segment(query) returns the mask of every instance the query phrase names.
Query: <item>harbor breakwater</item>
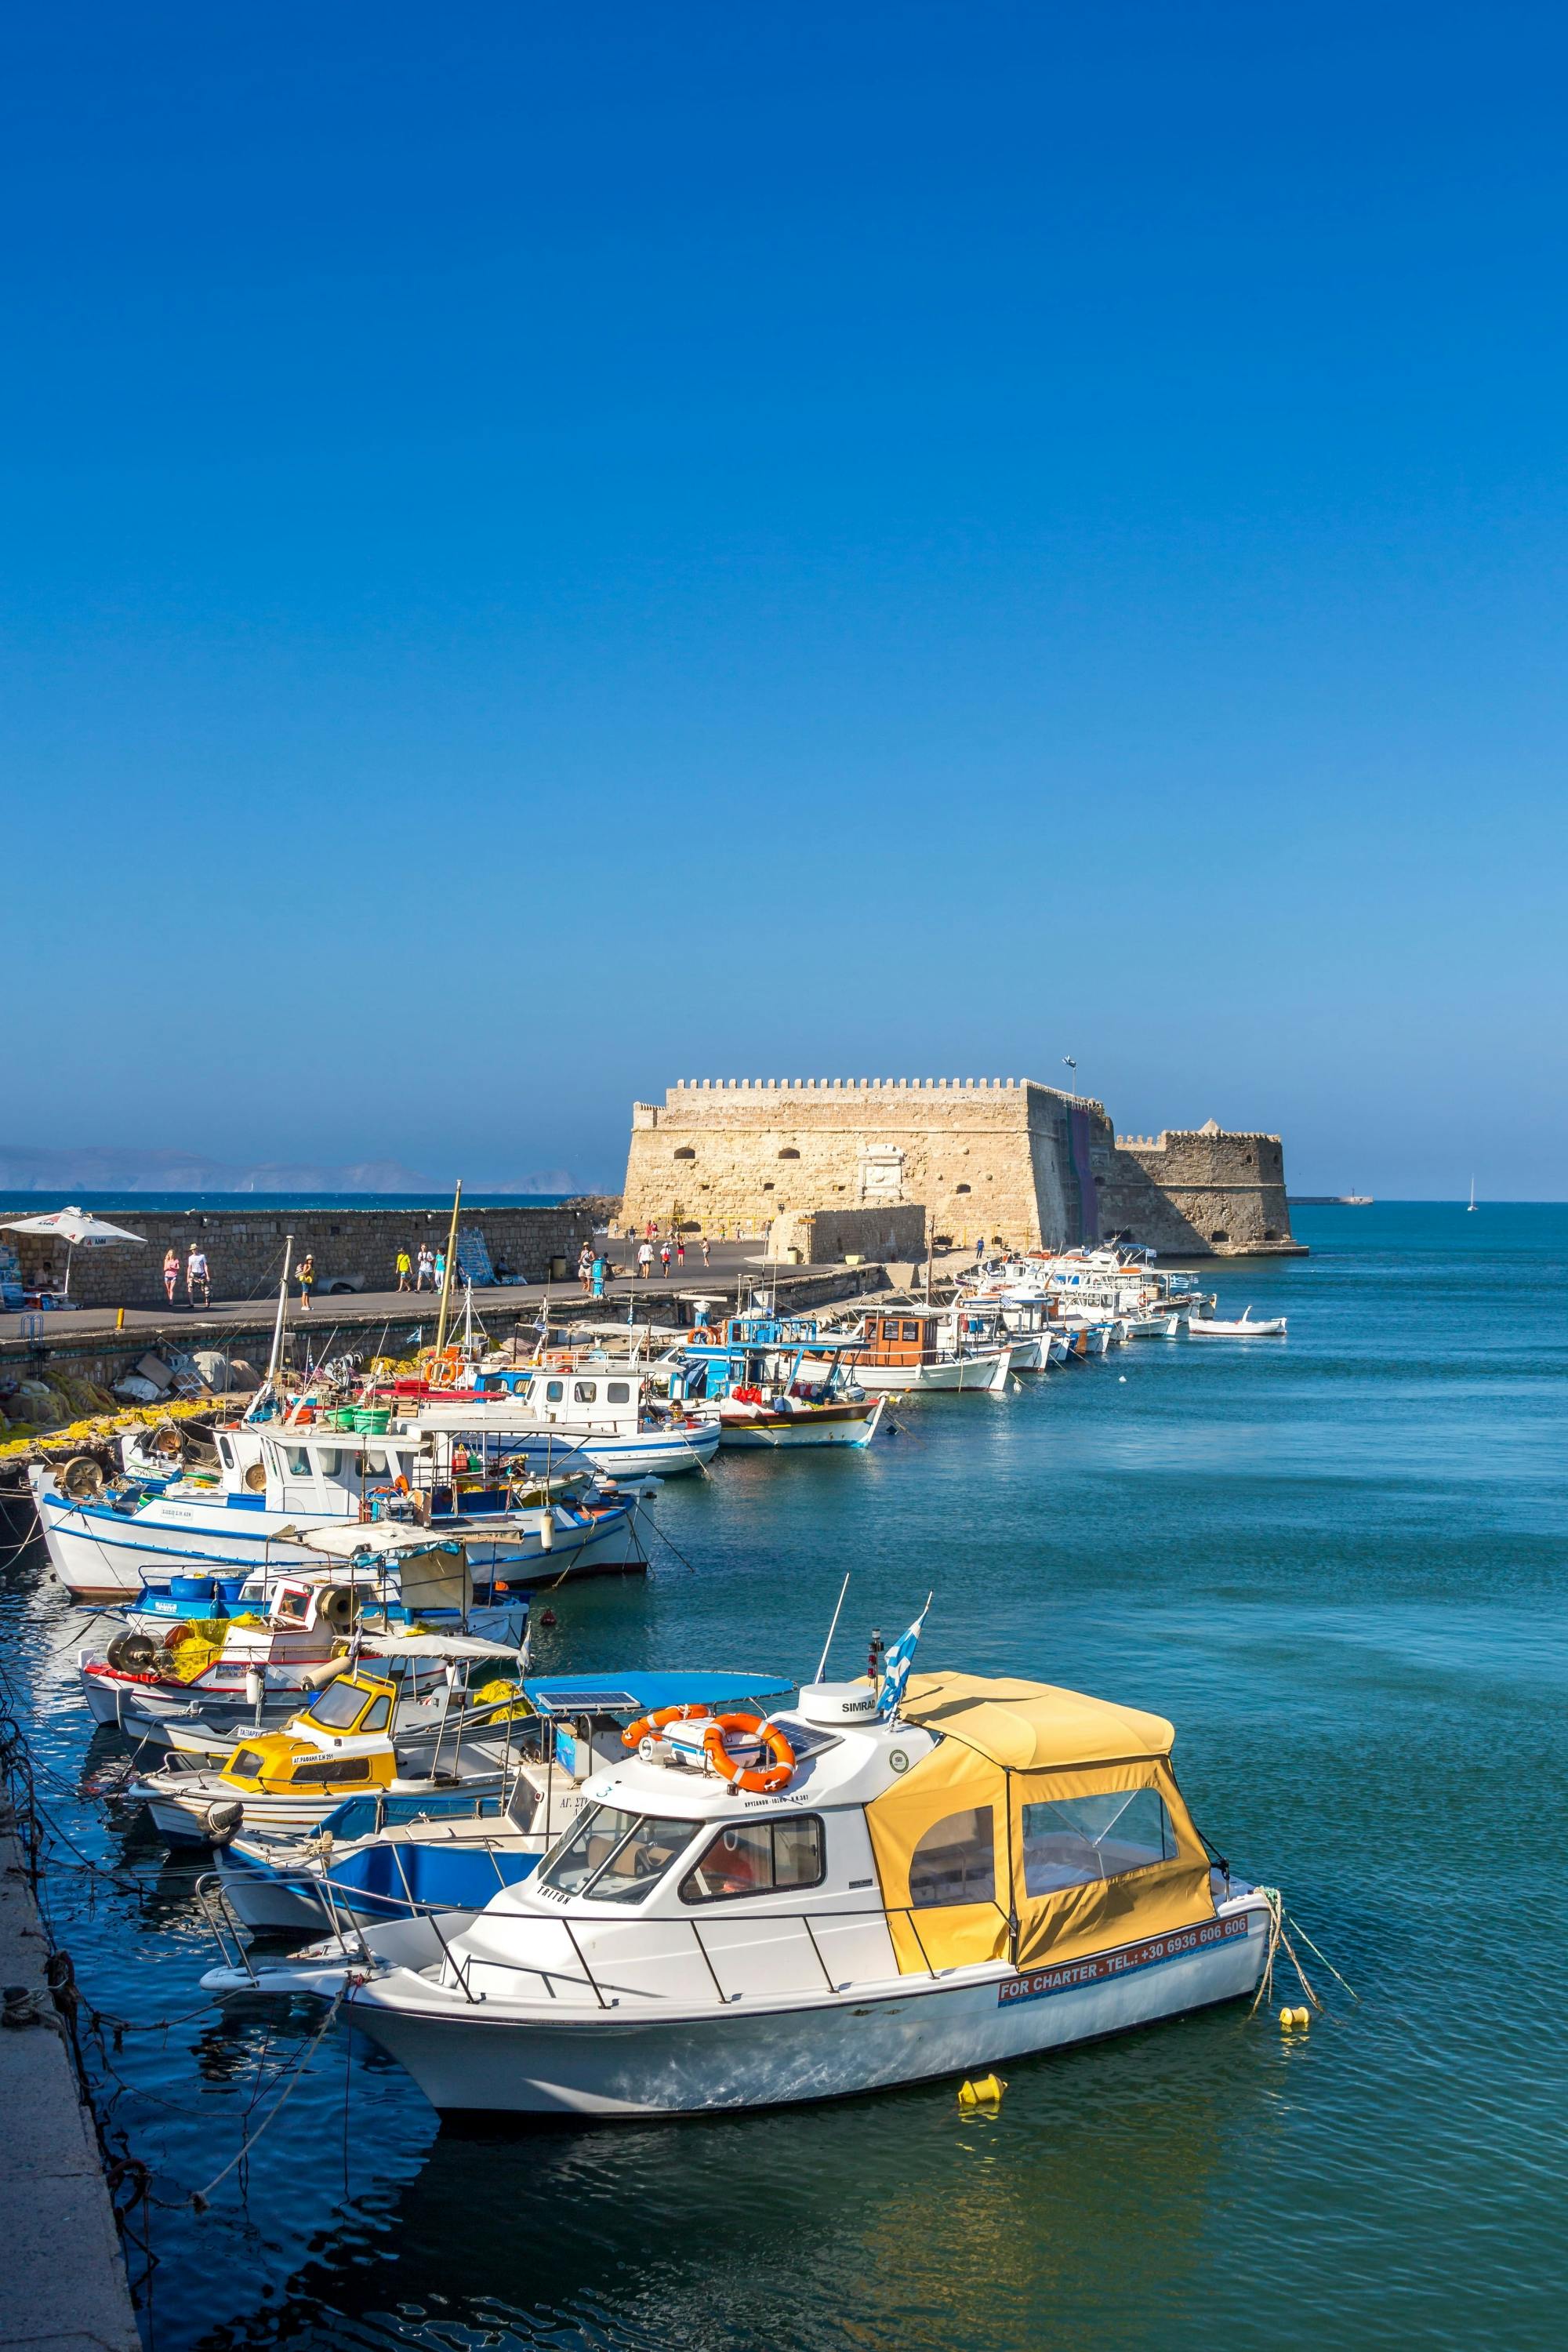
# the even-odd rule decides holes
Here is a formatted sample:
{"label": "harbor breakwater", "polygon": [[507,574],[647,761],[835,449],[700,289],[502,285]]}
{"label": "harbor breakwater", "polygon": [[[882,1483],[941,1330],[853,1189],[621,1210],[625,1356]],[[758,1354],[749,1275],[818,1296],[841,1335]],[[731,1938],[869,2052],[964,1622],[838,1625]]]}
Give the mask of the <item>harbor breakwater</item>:
{"label": "harbor breakwater", "polygon": [[[446,1247],[451,1211],[440,1207],[286,1209],[269,1206],[262,1197],[254,1208],[116,1213],[112,1221],[142,1237],[144,1246],[106,1245],[76,1250],[70,1263],[70,1295],[79,1307],[156,1308],[166,1305],[163,1274],[163,1255],[173,1247],[182,1265],[179,1297],[184,1297],[184,1268],[190,1249],[199,1247],[207,1257],[213,1301],[238,1303],[277,1294],[288,1236],[292,1235],[294,1265],[309,1252],[314,1261],[318,1293],[327,1293],[337,1279],[374,1291],[395,1290],[397,1253]],[[468,1247],[480,1242],[490,1270],[536,1281],[548,1277],[552,1258],[573,1262],[595,1226],[595,1203],[573,1201],[549,1206],[463,1208],[458,1234]],[[64,1281],[67,1255],[65,1243],[44,1235],[12,1234],[27,1287]]]}

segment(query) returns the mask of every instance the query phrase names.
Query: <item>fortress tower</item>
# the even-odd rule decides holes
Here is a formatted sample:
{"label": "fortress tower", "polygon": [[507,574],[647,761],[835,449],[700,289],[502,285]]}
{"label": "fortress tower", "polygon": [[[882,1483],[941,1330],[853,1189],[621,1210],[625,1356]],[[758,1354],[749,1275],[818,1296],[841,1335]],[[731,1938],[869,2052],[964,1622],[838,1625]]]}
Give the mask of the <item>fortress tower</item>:
{"label": "fortress tower", "polygon": [[1211,1120],[1205,1129],[1118,1140],[1102,1106],[1027,1079],[680,1081],[659,1104],[635,1104],[624,1207],[629,1223],[658,1219],[759,1229],[780,1217],[834,1213],[850,1246],[879,1255],[879,1226],[909,1225],[884,1213],[919,1205],[937,1235],[966,1246],[979,1238],[1017,1248],[1059,1247],[1121,1233],[1173,1255],[1292,1250],[1279,1137],[1224,1134]]}

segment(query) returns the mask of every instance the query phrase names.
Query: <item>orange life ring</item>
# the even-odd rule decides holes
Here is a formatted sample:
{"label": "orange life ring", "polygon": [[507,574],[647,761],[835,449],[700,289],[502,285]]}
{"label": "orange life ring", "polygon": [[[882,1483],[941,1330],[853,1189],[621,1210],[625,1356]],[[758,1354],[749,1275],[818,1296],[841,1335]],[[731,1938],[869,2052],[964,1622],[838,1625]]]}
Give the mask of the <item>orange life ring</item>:
{"label": "orange life ring", "polygon": [[[705,1730],[703,1742],[705,1758],[715,1770],[740,1789],[751,1793],[772,1794],[785,1789],[794,1774],[796,1761],[793,1748],[781,1730],[753,1714],[737,1712],[715,1717]],[[731,1731],[759,1737],[774,1761],[764,1768],[741,1768],[730,1755],[725,1736]]]}
{"label": "orange life ring", "polygon": [[670,1722],[705,1717],[710,1710],[700,1702],[665,1707],[637,1719],[622,1731],[623,1744],[631,1748],[637,1748],[644,1738],[661,1729]]}

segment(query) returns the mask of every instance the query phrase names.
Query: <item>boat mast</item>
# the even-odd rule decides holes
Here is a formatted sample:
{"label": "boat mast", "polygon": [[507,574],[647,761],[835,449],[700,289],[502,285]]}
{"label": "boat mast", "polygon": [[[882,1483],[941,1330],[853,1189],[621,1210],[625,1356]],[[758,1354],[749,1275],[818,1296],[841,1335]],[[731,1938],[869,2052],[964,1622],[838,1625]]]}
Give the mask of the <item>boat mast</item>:
{"label": "boat mast", "polygon": [[444,1270],[435,1352],[439,1357],[445,1342],[462,1185],[458,1179],[455,1192]]}
{"label": "boat mast", "polygon": [[286,1236],[285,1254],[273,1339],[266,1376],[260,1391],[251,1408],[273,1389],[280,1370],[283,1340],[286,1319],[287,1286],[290,1270],[293,1236],[291,1233]]}

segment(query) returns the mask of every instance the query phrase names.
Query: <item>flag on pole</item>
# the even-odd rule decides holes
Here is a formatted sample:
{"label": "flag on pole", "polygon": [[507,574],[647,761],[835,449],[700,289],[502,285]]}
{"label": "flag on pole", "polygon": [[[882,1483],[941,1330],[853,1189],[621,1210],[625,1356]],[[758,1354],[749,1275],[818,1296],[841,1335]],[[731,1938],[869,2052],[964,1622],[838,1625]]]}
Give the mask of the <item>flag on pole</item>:
{"label": "flag on pole", "polygon": [[885,1654],[879,1692],[878,1715],[884,1717],[891,1717],[901,1699],[910,1674],[914,1654],[932,1598],[929,1592],[927,1602],[910,1628]]}

